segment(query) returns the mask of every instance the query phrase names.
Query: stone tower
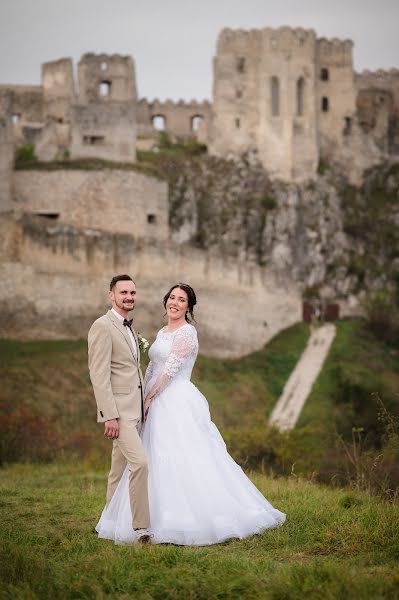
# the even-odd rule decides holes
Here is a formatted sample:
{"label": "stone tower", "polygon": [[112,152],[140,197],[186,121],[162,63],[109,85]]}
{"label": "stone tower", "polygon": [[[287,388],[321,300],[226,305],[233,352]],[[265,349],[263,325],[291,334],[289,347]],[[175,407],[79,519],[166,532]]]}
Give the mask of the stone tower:
{"label": "stone tower", "polygon": [[330,158],[335,161],[340,162],[340,154],[345,143],[351,136],[355,122],[356,114],[356,92],[352,53],[353,43],[349,40],[342,41],[337,39],[328,40],[320,37],[317,41],[316,51],[317,95],[316,99],[317,107],[320,150],[322,156]]}
{"label": "stone tower", "polygon": [[268,28],[262,30],[242,31],[223,30],[219,36],[214,66],[213,112],[210,151],[216,155],[227,156],[252,149],[256,150],[261,161],[273,177],[289,180],[309,178],[316,172],[319,156],[317,133],[315,68],[316,38],[314,30],[283,28],[275,30]]}
{"label": "stone tower", "polygon": [[137,99],[134,63],[130,56],[85,54],[78,64],[79,97],[77,105],[73,105],[71,154],[73,158],[94,157],[120,161],[133,162],[135,158],[136,134],[136,103]]}

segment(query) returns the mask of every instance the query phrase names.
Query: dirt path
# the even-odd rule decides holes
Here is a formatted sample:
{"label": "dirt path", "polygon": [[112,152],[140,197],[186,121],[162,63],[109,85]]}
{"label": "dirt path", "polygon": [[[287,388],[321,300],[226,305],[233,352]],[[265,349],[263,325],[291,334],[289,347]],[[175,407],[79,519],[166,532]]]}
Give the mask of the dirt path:
{"label": "dirt path", "polygon": [[336,329],[334,325],[329,323],[315,329],[310,336],[308,343],[304,351],[286,384],[282,394],[276,404],[269,419],[269,423],[277,427],[280,431],[287,430],[294,428],[296,424],[306,400],[320,372],[328,353],[336,333]]}

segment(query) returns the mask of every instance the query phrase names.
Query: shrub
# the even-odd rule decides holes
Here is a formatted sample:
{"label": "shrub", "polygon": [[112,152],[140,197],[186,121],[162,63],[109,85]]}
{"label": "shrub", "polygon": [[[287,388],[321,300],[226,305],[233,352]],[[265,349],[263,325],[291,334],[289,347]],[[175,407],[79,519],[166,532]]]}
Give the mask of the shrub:
{"label": "shrub", "polygon": [[10,412],[9,407],[6,407],[4,403],[0,411],[0,428],[2,433],[0,444],[0,465],[13,462],[30,460],[35,461],[48,461],[54,459],[58,446],[58,438],[55,426],[55,419],[41,413],[36,408],[24,406]]}
{"label": "shrub", "polygon": [[261,203],[263,207],[266,211],[275,209],[278,205],[277,201],[275,197],[268,195],[266,195],[262,198]]}
{"label": "shrub", "polygon": [[365,305],[367,321],[369,329],[380,339],[386,342],[399,345],[399,308],[397,300],[397,292],[386,288],[371,293],[366,301]]}
{"label": "shrub", "polygon": [[29,143],[30,144],[26,144],[18,149],[16,155],[16,160],[19,161],[26,162],[38,160],[35,154],[35,147],[34,145]]}

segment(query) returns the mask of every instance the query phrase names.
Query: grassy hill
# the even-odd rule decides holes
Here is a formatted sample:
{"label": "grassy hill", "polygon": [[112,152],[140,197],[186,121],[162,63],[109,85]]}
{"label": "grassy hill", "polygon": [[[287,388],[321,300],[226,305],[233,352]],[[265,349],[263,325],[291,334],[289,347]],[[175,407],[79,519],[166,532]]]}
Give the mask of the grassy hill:
{"label": "grassy hill", "polygon": [[397,567],[399,556],[399,506],[387,504],[366,494],[324,487],[295,478],[271,480],[261,475],[253,475],[254,482],[273,504],[286,512],[288,518],[283,527],[243,541],[233,541],[220,545],[202,548],[178,547],[170,545],[149,547],[117,546],[106,540],[98,540],[93,529],[104,502],[106,472],[70,465],[14,465],[0,471],[0,509],[2,525],[0,532],[0,567],[1,579],[0,598],[18,600],[121,599],[198,600],[227,599],[292,600],[315,599],[330,600],[399,599],[399,577]]}
{"label": "grassy hill", "polygon": [[[399,428],[395,415],[399,414],[399,352],[376,339],[361,320],[337,322],[337,335],[324,368],[306,404],[297,428],[292,433],[282,434],[268,427],[267,418],[307,342],[309,331],[307,324],[301,323],[282,332],[261,350],[239,360],[217,360],[199,356],[192,379],[208,399],[213,419],[222,432],[232,454],[243,466],[286,475],[294,469],[295,473],[318,478],[324,482],[353,483],[361,470],[369,469],[368,461],[373,462],[375,474],[380,473],[387,480],[381,484],[392,498],[399,483],[398,449]],[[2,438],[0,449],[2,464],[30,459],[47,460],[75,457],[92,465],[106,465],[109,458],[109,441],[102,438],[102,426],[95,424],[95,404],[88,375],[86,342],[82,341],[19,342],[0,339],[1,376],[0,399]],[[357,465],[351,464],[352,453],[357,453]]]}

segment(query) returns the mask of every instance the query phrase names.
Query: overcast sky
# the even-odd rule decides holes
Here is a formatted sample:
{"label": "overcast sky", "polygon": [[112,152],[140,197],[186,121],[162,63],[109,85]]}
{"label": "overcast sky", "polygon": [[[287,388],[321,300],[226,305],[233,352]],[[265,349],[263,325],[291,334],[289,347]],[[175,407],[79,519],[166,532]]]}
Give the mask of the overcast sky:
{"label": "overcast sky", "polygon": [[139,96],[148,98],[197,99],[212,98],[212,58],[215,51],[217,35],[223,27],[247,29],[288,25],[315,29],[318,36],[348,38],[354,41],[354,62],[356,70],[399,67],[399,0],[196,0],[40,0],[0,0],[0,83],[40,84],[40,66],[42,62],[69,56],[76,62],[84,52],[131,54],[135,60]]}

